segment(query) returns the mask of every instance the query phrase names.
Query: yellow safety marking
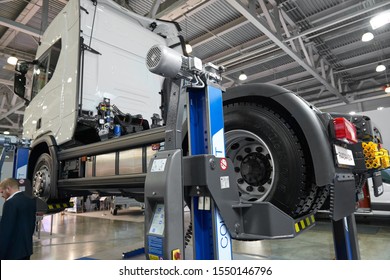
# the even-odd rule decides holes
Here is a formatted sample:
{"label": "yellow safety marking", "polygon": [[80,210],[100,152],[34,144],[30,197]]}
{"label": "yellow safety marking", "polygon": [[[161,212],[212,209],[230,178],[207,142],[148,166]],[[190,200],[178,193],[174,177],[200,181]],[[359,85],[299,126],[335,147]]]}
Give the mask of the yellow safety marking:
{"label": "yellow safety marking", "polygon": [[157,255],[149,254],[149,259],[152,260],[159,260],[159,257]]}
{"label": "yellow safety marking", "polygon": [[295,231],[298,233],[300,230],[298,223],[295,223]]}
{"label": "yellow safety marking", "polygon": [[63,207],[66,208],[67,208],[67,204],[65,203],[63,203]]}
{"label": "yellow safety marking", "polygon": [[310,224],[310,220],[308,216],[306,219],[306,223],[308,227]]}
{"label": "yellow safety marking", "polygon": [[316,222],[315,221],[315,218],[313,214],[311,217],[312,223]]}
{"label": "yellow safety marking", "polygon": [[50,209],[53,209],[54,208],[53,205],[48,205],[49,210]]}
{"label": "yellow safety marking", "polygon": [[61,205],[60,204],[56,204],[56,208],[61,208]]}
{"label": "yellow safety marking", "polygon": [[305,230],[305,225],[304,220],[301,220],[300,223],[303,231],[304,228]]}

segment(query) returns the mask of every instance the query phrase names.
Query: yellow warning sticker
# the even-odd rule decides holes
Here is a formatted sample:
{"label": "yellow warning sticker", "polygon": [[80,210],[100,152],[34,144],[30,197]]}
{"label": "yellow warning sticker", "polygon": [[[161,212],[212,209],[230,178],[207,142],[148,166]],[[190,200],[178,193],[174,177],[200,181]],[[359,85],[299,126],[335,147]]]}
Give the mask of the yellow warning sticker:
{"label": "yellow warning sticker", "polygon": [[159,257],[157,255],[149,254],[149,259],[152,260],[159,260]]}

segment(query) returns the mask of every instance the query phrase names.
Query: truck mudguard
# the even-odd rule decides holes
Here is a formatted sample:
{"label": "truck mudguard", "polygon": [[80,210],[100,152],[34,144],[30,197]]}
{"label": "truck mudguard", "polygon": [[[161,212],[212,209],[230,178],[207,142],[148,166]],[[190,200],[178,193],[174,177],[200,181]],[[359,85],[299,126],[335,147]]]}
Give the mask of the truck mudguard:
{"label": "truck mudguard", "polygon": [[281,106],[290,114],[293,116],[300,127],[305,137],[309,147],[314,169],[316,182],[317,186],[322,186],[332,184],[335,171],[333,156],[326,129],[316,113],[314,108],[290,91],[284,88],[275,85],[265,84],[251,84],[229,88],[223,96],[224,103],[228,103],[233,100],[238,101],[250,97],[259,97],[272,99]]}

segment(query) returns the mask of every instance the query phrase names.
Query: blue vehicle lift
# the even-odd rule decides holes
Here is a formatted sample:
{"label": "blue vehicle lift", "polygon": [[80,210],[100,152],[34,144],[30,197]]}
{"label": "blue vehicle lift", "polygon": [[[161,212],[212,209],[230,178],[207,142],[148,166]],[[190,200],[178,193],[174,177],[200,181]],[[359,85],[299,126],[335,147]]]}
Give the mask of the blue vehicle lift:
{"label": "blue vehicle lift", "polygon": [[[190,88],[188,93],[189,99],[189,123],[191,156],[211,154],[216,157],[217,165],[222,169],[227,169],[227,162],[225,156],[224,124],[222,98],[222,90],[214,85],[207,85],[203,88],[199,89]],[[206,196],[192,196],[191,208],[193,220],[194,242],[194,259],[219,259],[232,260],[232,248],[231,237],[213,200]],[[221,181],[221,185],[226,183],[226,188],[230,181],[225,178],[220,178],[226,182]],[[213,186],[214,188],[222,187],[222,186]],[[210,243],[208,247],[204,245]],[[213,238],[208,238],[213,235]]]}
{"label": "blue vehicle lift", "polygon": [[[269,202],[257,202],[247,203],[241,202],[236,187],[234,167],[230,159],[225,157],[224,125],[222,95],[222,90],[220,86],[222,69],[211,64],[202,65],[201,61],[196,58],[183,56],[168,47],[156,45],[149,50],[146,63],[150,71],[166,77],[170,86],[165,94],[169,94],[164,147],[151,159],[145,181],[145,247],[130,253],[123,253],[124,257],[134,257],[134,252],[145,253],[147,259],[158,260],[175,260],[186,259],[184,225],[184,200],[191,209],[191,220],[193,232],[193,260],[232,259],[231,239],[246,240],[279,239],[292,238],[315,225],[314,213],[294,219]],[[334,184],[331,188],[333,229],[336,255],[337,259],[359,259],[353,216],[354,207],[355,187],[355,181],[352,173],[336,168]],[[183,147],[184,107],[186,112],[189,155],[183,155]]]}
{"label": "blue vehicle lift", "polygon": [[[286,238],[292,238],[315,225],[314,215],[310,214],[295,220],[275,206],[268,202],[241,203],[236,187],[234,168],[231,160],[225,157],[224,125],[222,95],[222,90],[219,84],[221,80],[221,69],[211,64],[201,65],[196,58],[185,57],[164,46],[155,46],[148,52],[147,65],[150,71],[171,79],[168,103],[164,149],[159,151],[151,160],[145,182],[145,253],[147,259],[167,259],[172,260],[185,259],[184,220],[184,200],[191,209],[191,216],[193,231],[193,259],[201,260],[212,259],[232,259],[231,238],[242,240],[252,240]],[[182,144],[183,114],[186,106],[189,144],[189,155],[183,156]],[[177,61],[182,61],[175,69],[171,70]],[[261,222],[257,223],[246,222],[260,219],[261,216]],[[167,61],[166,57],[173,58],[173,62]]]}
{"label": "blue vehicle lift", "polygon": [[14,153],[13,177],[17,179],[23,179],[27,178],[27,167],[29,151],[30,141],[24,139],[20,139],[19,137],[11,135],[6,135],[0,134],[0,145],[2,149],[0,157],[0,171],[7,156],[12,152]]}

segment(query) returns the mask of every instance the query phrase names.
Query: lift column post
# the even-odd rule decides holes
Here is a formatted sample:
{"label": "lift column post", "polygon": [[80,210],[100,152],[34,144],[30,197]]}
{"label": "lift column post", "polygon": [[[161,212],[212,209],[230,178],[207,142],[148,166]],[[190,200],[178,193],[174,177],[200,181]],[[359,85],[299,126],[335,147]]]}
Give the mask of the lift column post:
{"label": "lift column post", "polygon": [[360,260],[360,253],[358,241],[357,236],[357,232],[355,218],[353,213],[337,221],[332,220],[332,228],[336,258],[338,260]]}
{"label": "lift column post", "polygon": [[0,146],[2,147],[2,151],[0,157],[0,171],[8,153],[13,152],[14,156],[13,157],[14,161],[13,170],[13,177],[17,179],[23,179],[27,178],[27,167],[29,152],[30,140],[22,139],[16,136],[10,135],[6,135],[0,134]]}
{"label": "lift column post", "polygon": [[[214,155],[221,158],[219,164],[224,171],[229,167],[225,158],[223,109],[222,104],[222,91],[217,84],[222,80],[220,73],[222,69],[211,64],[202,65],[200,58],[187,57],[165,46],[155,45],[148,51],[146,62],[148,69],[152,72],[165,77],[171,78],[172,86],[169,91],[169,99],[167,109],[166,134],[163,152],[159,151],[151,160],[145,182],[145,252],[148,259],[184,259],[184,211],[183,207],[184,195],[184,182],[181,128],[182,129],[185,104],[183,100],[187,101],[187,113],[190,159],[197,155]],[[229,233],[218,212],[217,208],[211,200],[211,194],[206,196],[195,195],[191,198],[192,216],[194,220],[194,259],[232,259],[231,241]],[[194,168],[187,176],[196,178],[200,170]],[[191,185],[191,189],[199,187]],[[217,162],[214,158],[209,161]],[[182,97],[188,95],[187,100]]]}
{"label": "lift column post", "polygon": [[16,155],[14,159],[14,167],[13,174],[14,178],[19,179],[23,179],[27,178],[27,169],[29,153],[29,147],[25,147],[21,146],[23,147],[18,147],[16,151]]}
{"label": "lift column post", "polygon": [[354,213],[356,205],[356,197],[355,178],[351,171],[347,169],[336,168],[336,174],[333,186],[330,186],[331,190],[330,201],[330,215],[332,223],[332,229],[334,244],[335,255],[337,260],[356,260],[360,259],[360,254]]}
{"label": "lift column post", "polygon": [[[227,162],[225,158],[224,123],[222,96],[222,89],[217,84],[209,83],[203,88],[198,89],[192,88],[189,89],[188,113],[191,156],[203,154],[212,154],[220,160],[214,163],[223,169],[227,169]],[[194,259],[200,260],[211,259],[219,259],[232,260],[231,237],[211,196],[193,196],[191,204],[193,228]],[[222,186],[211,186],[218,188]]]}
{"label": "lift column post", "polygon": [[182,164],[182,152],[181,148],[182,137],[181,133],[185,98],[185,90],[183,87],[183,82],[179,80],[174,80],[172,84],[169,103],[164,146],[164,150],[158,152],[152,159],[148,168],[148,173],[145,180],[145,253],[147,259],[158,260],[178,260],[184,258],[184,213],[183,208],[184,194]]}

